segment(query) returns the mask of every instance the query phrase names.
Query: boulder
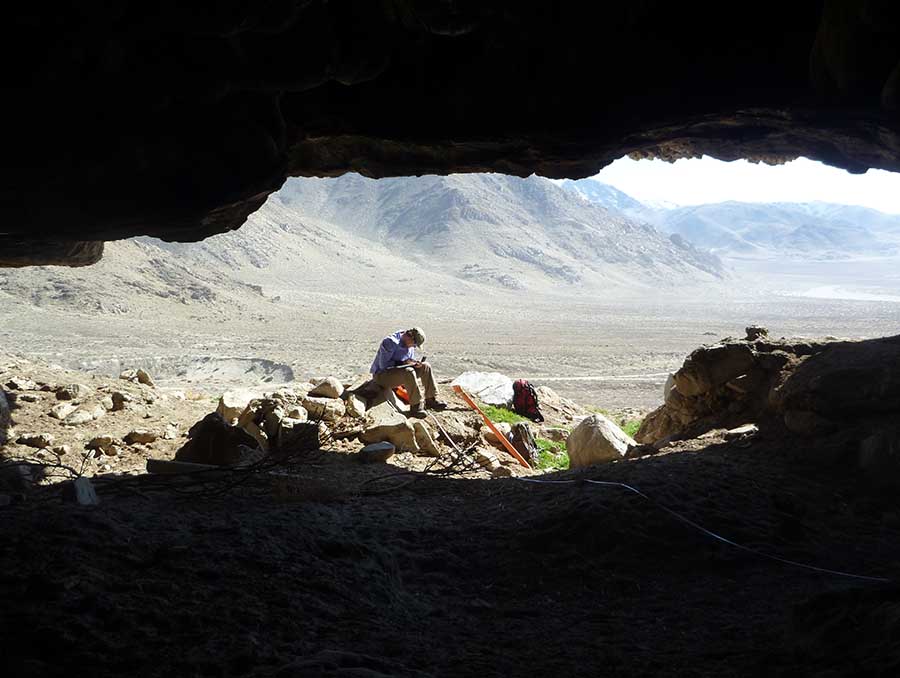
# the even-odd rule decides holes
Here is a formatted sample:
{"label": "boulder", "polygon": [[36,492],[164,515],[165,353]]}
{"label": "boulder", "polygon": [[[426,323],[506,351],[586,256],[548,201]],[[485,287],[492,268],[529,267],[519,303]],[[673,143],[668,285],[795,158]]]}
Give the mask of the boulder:
{"label": "boulder", "polygon": [[151,387],[155,386],[154,382],[148,372],[143,369],[138,368],[136,372],[136,380],[140,383]]}
{"label": "boulder", "polygon": [[256,440],[242,428],[231,426],[216,412],[209,414],[191,427],[188,433],[188,441],[175,453],[175,460],[195,463],[217,465],[235,465],[248,457],[250,452],[258,448]]}
{"label": "boulder", "polygon": [[148,372],[141,368],[138,369],[131,369],[122,371],[119,376],[120,379],[143,384],[151,387],[156,386]]}
{"label": "boulder", "polygon": [[20,391],[26,391],[39,390],[39,385],[32,380],[23,377],[15,376],[6,381],[6,387],[11,390]]}
{"label": "boulder", "polygon": [[66,416],[63,422],[66,425],[80,425],[103,417],[106,413],[105,409],[98,403],[94,403],[88,404],[86,403],[76,409]]}
{"label": "boulder", "polygon": [[100,401],[100,403],[106,411],[113,411],[115,406],[113,400],[111,396],[104,396]]}
{"label": "boulder", "polygon": [[71,403],[60,403],[59,405],[55,405],[50,408],[50,416],[56,419],[64,419],[78,409],[78,406]]}
{"label": "boulder", "polygon": [[83,506],[90,506],[97,505],[101,502],[89,478],[80,476],[65,486],[63,492],[63,497],[68,500]]}
{"label": "boulder", "polygon": [[54,437],[50,434],[26,434],[18,437],[16,441],[19,444],[38,449],[47,448],[53,444]]}
{"label": "boulder", "polygon": [[629,448],[636,445],[635,441],[628,436],[613,422],[601,414],[593,414],[585,419],[572,431],[567,440],[567,450],[570,462],[570,468],[580,468],[625,458]]}
{"label": "boulder", "polygon": [[395,453],[396,449],[392,443],[385,441],[369,444],[362,448],[359,452],[359,459],[364,463],[386,462]]}
{"label": "boulder", "polygon": [[104,435],[96,436],[89,441],[85,446],[86,449],[91,449],[98,450],[104,453],[115,445],[116,441],[112,436]]}
{"label": "boulder", "polygon": [[117,391],[112,393],[110,396],[113,404],[112,411],[121,411],[126,409],[127,405],[134,401],[133,397],[129,394]]}
{"label": "boulder", "polygon": [[344,386],[337,378],[330,376],[319,382],[313,389],[308,392],[308,396],[312,397],[331,398],[340,398],[344,391]]}
{"label": "boulder", "polygon": [[301,403],[308,412],[311,419],[320,419],[331,423],[335,422],[345,415],[346,409],[344,402],[340,399],[319,397],[306,396],[301,399]]}
{"label": "boulder", "polygon": [[501,464],[497,455],[495,452],[487,449],[477,448],[474,452],[474,459],[478,464],[487,470],[492,472],[501,467]]}
{"label": "boulder", "polygon": [[654,410],[644,418],[639,429],[634,435],[634,439],[638,442],[647,445],[651,445],[659,441],[672,436],[681,431],[681,425],[672,415],[667,407],[664,405]]}
{"label": "boulder", "polygon": [[758,340],[767,338],[769,333],[768,329],[762,326],[752,325],[745,328],[746,336],[746,341],[753,342]]}
{"label": "boulder", "polygon": [[589,412],[571,400],[560,396],[552,389],[546,386],[537,386],[535,389],[537,396],[539,406],[545,417],[550,417],[567,421],[572,422],[588,416]]}
{"label": "boulder", "polygon": [[365,427],[358,439],[363,443],[367,444],[386,441],[394,444],[396,448],[405,451],[419,451],[414,427],[405,416],[395,411],[390,404],[385,402],[369,410],[365,418]]}
{"label": "boulder", "polygon": [[262,394],[260,392],[248,389],[235,389],[223,393],[220,397],[216,411],[227,422],[233,424],[241,415],[252,400],[261,398]]}
{"label": "boulder", "polygon": [[158,437],[156,433],[145,429],[136,429],[129,432],[124,438],[124,442],[130,445],[137,443],[148,444],[156,441]]}
{"label": "boulder", "polygon": [[356,418],[364,418],[366,414],[366,405],[364,400],[354,393],[346,394],[344,401],[347,415]]}
{"label": "boulder", "polygon": [[566,429],[555,427],[551,427],[544,430],[544,437],[554,442],[564,442],[570,433]]}
{"label": "boulder", "polygon": [[755,360],[753,350],[745,343],[736,342],[700,348],[694,351],[674,375],[674,385],[681,395],[688,397],[702,394],[747,372],[753,367]]}
{"label": "boulder", "polygon": [[725,432],[724,437],[726,441],[745,440],[754,437],[759,433],[759,429],[757,425],[752,423],[748,423],[741,426],[730,429]]}
{"label": "boulder", "polygon": [[175,440],[178,436],[178,426],[174,423],[169,423],[166,427],[162,436],[164,440]]}
{"label": "boulder", "polygon": [[[488,427],[484,426],[481,431],[482,435],[487,443],[504,450],[506,449],[502,442],[498,438],[496,434]],[[494,425],[500,433],[508,439],[512,429],[511,424],[504,422],[496,423]]]}
{"label": "boulder", "polygon": [[75,383],[59,387],[56,392],[56,398],[60,400],[68,400],[79,401],[83,400],[91,395],[92,390],[89,386],[82,384]]}
{"label": "boulder", "polygon": [[826,435],[835,431],[837,427],[836,423],[822,416],[815,412],[800,410],[787,410],[783,416],[783,420],[786,427],[791,432],[799,435],[808,437],[822,435]]}
{"label": "boulder", "polygon": [[867,477],[878,487],[894,489],[900,488],[900,430],[895,425],[886,427],[876,431],[861,441],[859,445],[858,460],[860,468]]}
{"label": "boulder", "polygon": [[429,456],[440,457],[440,451],[436,444],[428,427],[424,421],[418,420],[413,420],[412,423],[415,434],[415,439],[421,453]]}
{"label": "boulder", "polygon": [[301,406],[293,406],[288,409],[285,416],[290,419],[299,422],[307,421],[309,419],[307,410]]}
{"label": "boulder", "polygon": [[513,476],[513,470],[508,466],[501,465],[490,470],[493,477],[498,478],[504,478]]}
{"label": "boulder", "polygon": [[470,395],[477,398],[482,402],[494,405],[507,405],[513,401],[513,380],[504,375],[496,372],[488,372],[468,371],[463,373],[451,382],[451,386],[459,385]]}
{"label": "boulder", "polygon": [[31,403],[38,402],[42,399],[39,395],[31,393],[22,393],[18,398],[19,401]]}

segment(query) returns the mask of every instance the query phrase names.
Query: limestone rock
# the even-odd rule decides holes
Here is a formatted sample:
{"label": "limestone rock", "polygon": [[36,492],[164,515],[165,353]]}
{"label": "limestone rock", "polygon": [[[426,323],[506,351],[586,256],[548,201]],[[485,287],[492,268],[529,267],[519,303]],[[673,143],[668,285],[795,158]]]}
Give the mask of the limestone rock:
{"label": "limestone rock", "polygon": [[293,406],[287,410],[286,414],[286,418],[296,421],[303,422],[308,420],[309,418],[307,410],[301,406]]}
{"label": "limestone rock", "polygon": [[783,421],[786,427],[790,431],[796,434],[806,436],[813,436],[831,433],[836,429],[836,423],[814,412],[799,410],[789,410],[784,413]]}
{"label": "limestone rock", "polygon": [[705,393],[716,386],[723,384],[749,371],[754,366],[754,351],[745,343],[728,343],[698,349],[691,354],[680,369],[674,374],[674,385],[683,396],[690,397]]}
{"label": "limestone rock", "polygon": [[509,477],[513,476],[513,472],[511,468],[507,466],[501,465],[497,467],[492,469],[491,472],[492,476],[498,478],[502,478]]}
{"label": "limestone rock", "polygon": [[23,402],[33,403],[35,402],[39,402],[41,399],[40,395],[29,393],[22,393],[18,399]]}
{"label": "limestone rock", "polygon": [[748,326],[745,330],[746,334],[746,340],[752,342],[762,338],[767,338],[769,333],[767,328],[761,326],[754,325]]}
{"label": "limestone rock", "polygon": [[50,410],[50,416],[56,419],[64,419],[78,409],[78,406],[71,403],[61,403],[58,405],[54,405]]}
{"label": "limestone rock", "polygon": [[166,426],[162,437],[165,440],[175,440],[178,436],[178,429],[177,424],[171,423]]}
{"label": "limestone rock", "polygon": [[56,398],[60,400],[68,400],[79,401],[83,400],[91,395],[92,390],[89,386],[82,384],[75,383],[60,387],[56,392]]}
{"label": "limestone rock", "polygon": [[139,368],[136,372],[136,378],[139,383],[152,387],[156,386],[155,385],[149,373],[144,370]]}
{"label": "limestone rock", "polygon": [[492,472],[501,467],[501,464],[496,453],[487,449],[478,448],[474,452],[474,458],[477,463],[484,468]]}
{"label": "limestone rock", "polygon": [[365,428],[358,438],[365,444],[387,441],[392,443],[399,449],[403,451],[418,451],[418,445],[416,441],[415,429],[405,416],[397,412],[386,402],[368,410],[365,419]]}
{"label": "limestone rock", "polygon": [[236,389],[224,392],[220,397],[216,411],[227,422],[233,424],[241,415],[252,400],[261,398],[262,394],[257,391],[246,389]]}
{"label": "limestone rock", "polygon": [[572,422],[581,418],[588,416],[590,413],[572,400],[560,396],[552,389],[546,386],[537,386],[535,389],[538,399],[539,406],[545,417],[566,420],[564,421]]}
{"label": "limestone rock", "polygon": [[428,427],[424,421],[418,420],[414,420],[412,423],[415,433],[415,439],[421,453],[436,457],[440,456],[440,452]]}
{"label": "limestone rock", "polygon": [[549,440],[556,442],[560,442],[565,441],[570,432],[565,429],[555,427],[551,427],[544,430],[544,436]]}
{"label": "limestone rock", "polygon": [[6,387],[11,390],[20,391],[27,391],[38,390],[39,388],[38,384],[32,380],[22,377],[14,376],[6,383]]}
{"label": "limestone rock", "polygon": [[671,437],[681,431],[681,425],[672,415],[669,409],[664,405],[648,414],[643,420],[639,428],[634,437],[637,442],[643,444],[654,444],[661,440]]}
{"label": "limestone rock", "polygon": [[364,418],[366,413],[366,406],[365,401],[354,393],[346,394],[344,401],[347,415],[356,418]]}
{"label": "limestone rock", "polygon": [[134,400],[132,396],[126,393],[116,391],[110,395],[113,404],[112,411],[121,411],[125,409],[130,402],[131,404]]}
{"label": "limestone rock", "polygon": [[344,386],[337,378],[330,376],[320,382],[312,389],[308,392],[308,396],[312,397],[331,398],[340,398],[344,391]]}
{"label": "limestone rock", "polygon": [[52,451],[55,455],[62,456],[68,455],[71,451],[71,447],[68,445],[63,445],[59,446],[53,446]]}
{"label": "limestone rock", "polygon": [[738,427],[727,430],[724,435],[725,440],[729,441],[749,439],[755,436],[759,433],[759,429],[757,425],[752,423],[748,423]]}
{"label": "limestone rock", "polygon": [[240,463],[248,454],[247,450],[258,448],[256,440],[242,428],[230,426],[218,413],[211,413],[192,426],[188,433],[188,440],[175,454],[175,460],[196,463],[218,465],[232,465]]}
{"label": "limestone rock", "polygon": [[137,369],[131,369],[122,371],[119,376],[120,379],[143,384],[151,387],[156,386],[148,372],[141,368]]}
{"label": "limestone rock", "polygon": [[367,445],[360,450],[358,454],[361,462],[366,463],[385,462],[395,453],[396,449],[392,443],[385,441],[383,442],[378,442]]}
{"label": "limestone rock", "polygon": [[463,373],[451,382],[451,385],[459,385],[470,395],[475,397],[485,403],[495,405],[508,405],[513,399],[513,380],[499,372],[488,372],[468,371]]}
{"label": "limestone rock", "polygon": [[900,430],[895,426],[889,426],[876,431],[861,441],[859,447],[858,459],[860,468],[871,480],[874,484],[880,487],[896,489],[900,487]]}
{"label": "limestone rock", "polygon": [[301,403],[308,412],[311,419],[321,419],[327,422],[335,422],[346,414],[346,408],[344,403],[341,399],[308,396],[301,398]]}
{"label": "limestone rock", "polygon": [[89,441],[85,446],[86,449],[95,449],[105,453],[109,449],[115,445],[116,440],[112,436],[104,435],[96,436]]}
{"label": "limestone rock", "polygon": [[113,400],[111,396],[104,396],[100,401],[101,406],[107,411],[113,411],[115,406]]}
{"label": "limestone rock", "polygon": [[581,422],[567,438],[567,450],[570,462],[570,468],[580,468],[625,458],[629,448],[636,445],[635,441],[628,436],[610,420],[601,414],[593,414]]}
{"label": "limestone rock", "polygon": [[[504,450],[506,449],[493,431],[489,427],[485,426],[482,430],[482,434],[486,442],[494,446]],[[504,422],[494,424],[498,431],[508,439],[508,437],[512,429],[511,424]]]}
{"label": "limestone rock", "polygon": [[91,405],[86,404],[79,407],[66,416],[63,422],[66,425],[80,425],[100,418],[105,415],[105,411],[99,403],[95,403]]}
{"label": "limestone rock", "polygon": [[17,438],[16,443],[39,449],[50,447],[53,443],[54,437],[50,434],[32,434],[28,435],[22,435]]}
{"label": "limestone rock", "polygon": [[147,444],[155,442],[158,437],[156,433],[145,429],[136,429],[129,432],[124,438],[124,442],[130,445],[137,443]]}
{"label": "limestone rock", "polygon": [[83,506],[88,506],[97,505],[101,502],[89,478],[85,477],[79,477],[74,480],[64,489],[63,496],[71,501]]}

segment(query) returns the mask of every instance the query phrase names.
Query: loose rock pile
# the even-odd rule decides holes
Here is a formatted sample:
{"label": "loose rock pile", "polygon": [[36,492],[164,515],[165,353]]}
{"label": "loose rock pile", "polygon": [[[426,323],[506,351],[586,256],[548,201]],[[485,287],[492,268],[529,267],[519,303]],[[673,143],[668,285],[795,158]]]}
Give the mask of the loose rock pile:
{"label": "loose rock pile", "polygon": [[697,437],[713,429],[731,429],[748,423],[817,443],[795,446],[797,453],[816,454],[828,461],[850,461],[871,475],[877,482],[900,486],[900,385],[900,336],[862,341],[798,341],[770,339],[764,328],[750,327],[744,340],[727,340],[695,350],[665,386],[665,404],[647,416],[634,439],[659,448],[672,440]]}

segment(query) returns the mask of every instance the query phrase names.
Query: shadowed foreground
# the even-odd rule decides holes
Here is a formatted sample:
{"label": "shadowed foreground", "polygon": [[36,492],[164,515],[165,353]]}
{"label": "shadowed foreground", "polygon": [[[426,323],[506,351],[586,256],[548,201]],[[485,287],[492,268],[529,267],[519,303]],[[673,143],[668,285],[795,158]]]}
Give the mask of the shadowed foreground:
{"label": "shadowed foreground", "polygon": [[[95,509],[36,499],[4,510],[0,527],[0,566],[4,591],[0,630],[5,637],[3,662],[15,676],[60,675],[90,671],[92,675],[267,676],[704,675],[889,675],[900,666],[896,640],[900,601],[896,588],[794,569],[748,555],[704,537],[642,499],[611,487],[535,485],[514,480],[455,480],[426,478],[389,490],[397,478],[364,486],[387,490],[376,495],[358,493],[362,480],[397,469],[359,465],[345,454],[329,454],[310,464],[306,481],[260,481],[219,498],[186,500],[166,491],[107,495]],[[878,498],[851,479],[825,474],[809,461],[795,462],[776,440],[764,438],[743,447],[716,442],[699,452],[693,440],[664,455],[591,469],[585,476],[630,483],[669,507],[743,544],[823,567],[887,577],[897,573],[900,560],[900,520],[895,501]]]}

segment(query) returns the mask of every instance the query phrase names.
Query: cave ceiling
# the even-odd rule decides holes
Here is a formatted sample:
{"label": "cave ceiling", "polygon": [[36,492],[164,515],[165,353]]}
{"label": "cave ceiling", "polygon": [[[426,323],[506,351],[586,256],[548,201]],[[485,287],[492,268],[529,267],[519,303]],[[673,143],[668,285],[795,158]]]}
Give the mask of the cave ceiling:
{"label": "cave ceiling", "polygon": [[54,3],[12,8],[4,51],[7,79],[3,220],[0,230],[0,265],[87,264],[99,259],[103,241],[145,234],[186,242],[237,228],[290,176],[336,176],[351,170],[370,177],[485,171],[570,178],[589,176],[622,155],[674,159],[705,154],[726,160],[741,158],[776,163],[804,155],[856,173],[875,167],[900,172],[900,3],[892,1],[769,1],[740,4],[638,0],[611,3],[372,0],[293,1],[263,2]]}

